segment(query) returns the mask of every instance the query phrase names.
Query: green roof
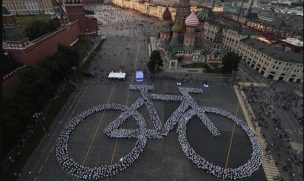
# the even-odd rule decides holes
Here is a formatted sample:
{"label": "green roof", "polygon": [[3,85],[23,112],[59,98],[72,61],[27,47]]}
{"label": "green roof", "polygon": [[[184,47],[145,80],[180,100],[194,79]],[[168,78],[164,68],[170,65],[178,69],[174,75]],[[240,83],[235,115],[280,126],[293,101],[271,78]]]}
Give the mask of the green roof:
{"label": "green roof", "polygon": [[201,22],[206,20],[208,17],[208,12],[204,9],[203,9],[197,13],[197,18],[198,16],[199,21],[201,21]]}
{"label": "green roof", "polygon": [[170,29],[174,32],[180,32],[181,30],[181,26],[176,22],[172,28]]}

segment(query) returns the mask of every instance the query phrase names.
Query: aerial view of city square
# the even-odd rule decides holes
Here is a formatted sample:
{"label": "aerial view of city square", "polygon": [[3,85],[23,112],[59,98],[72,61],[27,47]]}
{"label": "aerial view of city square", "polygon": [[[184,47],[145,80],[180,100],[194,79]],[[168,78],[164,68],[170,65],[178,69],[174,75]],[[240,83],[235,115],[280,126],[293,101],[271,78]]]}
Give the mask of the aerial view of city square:
{"label": "aerial view of city square", "polygon": [[1,181],[78,181],[87,180],[118,181],[218,181],[231,180],[254,181],[303,181],[303,0],[2,0],[2,54],[0,64],[1,75],[0,118],[0,151]]}

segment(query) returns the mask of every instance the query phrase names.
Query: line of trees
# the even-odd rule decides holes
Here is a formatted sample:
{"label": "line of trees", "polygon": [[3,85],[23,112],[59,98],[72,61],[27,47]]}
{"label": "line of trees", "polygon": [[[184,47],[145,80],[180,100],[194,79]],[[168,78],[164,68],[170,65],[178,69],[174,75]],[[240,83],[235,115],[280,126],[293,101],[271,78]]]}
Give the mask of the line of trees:
{"label": "line of trees", "polygon": [[3,121],[2,123],[4,143],[4,153],[7,153],[20,137],[29,125],[33,124],[33,113],[40,112],[48,101],[53,96],[63,79],[68,77],[71,73],[71,66],[77,66],[80,61],[78,51],[70,47],[66,47],[60,44],[56,53],[46,58],[40,62],[39,68],[26,67],[19,74],[20,79],[18,83],[17,87],[10,97],[3,101]]}

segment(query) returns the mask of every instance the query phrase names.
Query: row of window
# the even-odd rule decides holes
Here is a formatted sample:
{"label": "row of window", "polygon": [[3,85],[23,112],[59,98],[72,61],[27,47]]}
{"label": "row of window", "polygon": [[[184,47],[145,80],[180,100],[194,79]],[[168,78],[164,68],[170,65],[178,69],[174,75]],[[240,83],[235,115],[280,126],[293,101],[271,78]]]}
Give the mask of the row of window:
{"label": "row of window", "polygon": [[[257,63],[253,61],[253,63],[251,58],[249,58],[247,60],[247,56],[243,56],[245,55],[243,54],[240,55],[245,57],[243,58],[247,61],[245,62],[251,63],[255,65]],[[294,72],[297,73],[302,72],[303,74],[303,70],[298,69],[294,69],[293,73]],[[279,70],[280,67],[278,66],[273,65],[272,68],[274,70]],[[291,69],[289,68],[283,68],[283,71],[287,71],[287,72]],[[268,64],[270,63],[267,63],[262,60],[261,62],[263,63],[263,61],[266,66],[270,65]],[[259,67],[262,65],[258,64],[256,65]],[[258,58],[257,60],[259,60]],[[298,64],[297,66],[299,66]]]}
{"label": "row of window", "polygon": [[[9,9],[13,10],[18,9],[25,9],[25,8],[33,10],[39,10],[37,1],[25,1],[23,2],[5,2],[5,6]],[[43,7],[39,7],[44,9],[47,8],[52,7],[52,5],[50,3],[46,2],[42,2],[39,4]]]}

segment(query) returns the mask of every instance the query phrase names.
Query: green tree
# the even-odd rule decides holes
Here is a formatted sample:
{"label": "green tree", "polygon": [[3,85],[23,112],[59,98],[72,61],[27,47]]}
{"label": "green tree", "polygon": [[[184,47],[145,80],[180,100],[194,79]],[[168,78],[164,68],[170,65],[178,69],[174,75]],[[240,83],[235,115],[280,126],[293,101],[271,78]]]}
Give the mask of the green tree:
{"label": "green tree", "polygon": [[33,120],[32,117],[33,113],[40,111],[54,94],[59,84],[70,72],[70,67],[78,64],[79,60],[78,54],[76,50],[59,44],[57,52],[41,61],[38,68],[26,67],[19,72],[20,81],[19,79],[16,89],[9,98],[3,101],[3,116],[4,120],[2,124],[5,152],[6,154],[16,142],[16,141],[25,130],[27,126],[31,124]]}
{"label": "green tree", "polygon": [[150,60],[147,65],[149,70],[150,70],[151,73],[155,73],[156,71],[160,71],[162,66],[163,66],[163,60],[162,60],[160,52],[157,50],[153,50],[155,51],[152,51],[150,58]]}
{"label": "green tree", "polygon": [[60,22],[59,18],[56,17],[56,18],[51,19],[48,23],[48,30],[49,32],[54,31],[59,27],[60,27]]}
{"label": "green tree", "polygon": [[222,69],[223,73],[228,73],[228,74],[232,73],[232,70],[237,70],[239,62],[240,62],[241,59],[242,58],[233,52],[230,52],[228,53],[224,56],[222,61],[223,67]]}
{"label": "green tree", "polygon": [[27,28],[26,26],[25,33],[26,31],[26,36],[31,40],[35,39],[43,35],[53,31],[57,30],[58,27],[60,27],[60,22],[58,18],[55,18],[48,21],[38,20],[33,21]]}

